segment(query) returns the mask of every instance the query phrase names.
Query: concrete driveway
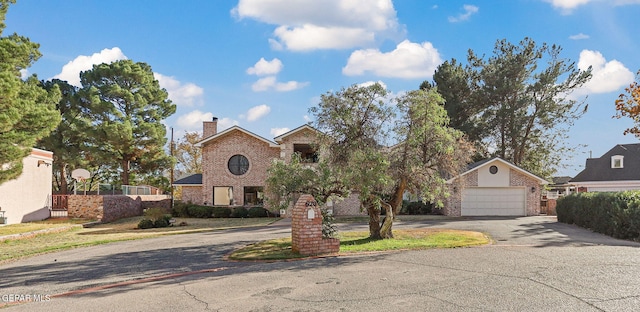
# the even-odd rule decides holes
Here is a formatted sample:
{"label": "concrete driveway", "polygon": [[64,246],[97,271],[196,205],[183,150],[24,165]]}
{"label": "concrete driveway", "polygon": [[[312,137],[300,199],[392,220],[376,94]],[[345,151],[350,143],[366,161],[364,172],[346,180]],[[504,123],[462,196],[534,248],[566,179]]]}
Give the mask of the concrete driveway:
{"label": "concrete driveway", "polygon": [[[298,261],[263,263],[227,262],[222,260],[223,255],[242,245],[259,240],[290,235],[290,228],[285,222],[268,227],[173,236],[137,241],[123,242],[44,255],[0,267],[0,302],[28,295],[45,301],[10,305],[8,311],[352,311],[635,311],[640,304],[640,244],[614,239],[573,226],[557,223],[553,217],[491,218],[420,221],[399,221],[396,227],[432,227],[474,230],[489,233],[496,241],[494,245],[472,248],[442,249],[313,259]],[[342,226],[346,229],[359,226]]]}

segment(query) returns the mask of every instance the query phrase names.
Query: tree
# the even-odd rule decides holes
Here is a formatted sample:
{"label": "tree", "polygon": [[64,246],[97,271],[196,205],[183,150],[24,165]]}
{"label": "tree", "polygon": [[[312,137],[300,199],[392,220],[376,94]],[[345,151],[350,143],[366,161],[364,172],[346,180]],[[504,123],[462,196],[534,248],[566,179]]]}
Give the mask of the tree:
{"label": "tree", "polygon": [[[334,93],[323,94],[319,105],[310,109],[316,119],[315,126],[325,134],[319,142],[327,154],[328,166],[340,182],[358,194],[363,207],[368,212],[371,238],[393,238],[392,226],[394,218],[401,208],[402,196],[406,190],[425,195],[423,199],[439,203],[447,194],[444,176],[457,174],[467,163],[470,154],[460,132],[447,126],[448,118],[442,106],[443,101],[436,89],[412,91],[393,100],[398,105],[392,106],[388,104],[387,92],[379,83],[368,86],[352,86]],[[385,146],[391,134],[395,134],[396,144],[391,147]],[[385,218],[380,220],[382,209],[385,213]]]}
{"label": "tree", "polygon": [[[21,79],[22,72],[31,66],[41,55],[38,50],[39,45],[30,41],[28,38],[13,34],[6,37],[0,37],[0,179],[0,184],[17,177],[22,173],[23,166],[22,161],[24,157],[28,156],[38,140],[49,134],[60,122],[60,116],[56,111],[54,105],[60,97],[59,89],[53,89],[48,92],[41,87],[35,74],[25,80]],[[16,2],[13,0],[0,0],[0,35],[5,27],[4,21],[9,5]]]}
{"label": "tree", "polygon": [[68,184],[71,178],[71,171],[78,168],[85,168],[92,165],[90,160],[92,160],[90,146],[88,143],[86,134],[90,132],[92,122],[88,119],[89,115],[89,108],[86,102],[81,100],[78,95],[78,88],[64,81],[54,79],[50,81],[42,81],[41,83],[46,90],[60,89],[62,95],[61,100],[56,104],[56,108],[61,117],[62,121],[57,128],[52,131],[50,135],[44,138],[39,142],[38,146],[44,149],[52,151],[54,156],[53,165],[53,178],[54,188],[63,194],[69,193]]}
{"label": "tree", "polygon": [[[587,106],[567,97],[571,92],[588,81],[591,76],[591,69],[580,71],[573,62],[560,58],[561,48],[555,45],[550,46],[544,43],[539,46],[531,39],[525,38],[517,46],[502,39],[496,42],[492,56],[486,59],[469,50],[468,61],[464,74],[460,73],[460,67],[454,67],[455,60],[439,68],[434,77],[438,77],[437,86],[439,90],[453,90],[452,94],[444,91],[448,106],[457,106],[460,102],[463,106],[452,110],[469,110],[469,116],[462,116],[462,123],[469,123],[473,125],[470,130],[462,128],[471,139],[479,140],[487,151],[493,151],[493,156],[498,156],[538,175],[548,177],[554,173],[560,160],[575,147],[566,145],[567,129],[586,112]],[[460,77],[466,77],[471,92],[461,86]],[[452,71],[460,74],[451,75]]]}
{"label": "tree", "polygon": [[161,122],[174,113],[177,107],[168,98],[167,90],[161,89],[158,82],[154,77],[151,67],[144,63],[135,63],[130,60],[122,60],[109,64],[94,65],[92,70],[81,72],[82,96],[91,103],[91,117],[96,130],[91,134],[95,140],[94,145],[99,151],[96,156],[102,161],[119,167],[121,182],[125,184],[131,184],[130,173],[137,173],[142,175],[153,172],[160,168],[168,168],[174,160],[163,150],[167,140],[165,127]]}
{"label": "tree", "polygon": [[197,132],[186,132],[182,138],[178,140],[175,151],[175,156],[177,167],[178,177],[180,174],[191,173],[202,173],[202,150],[200,147],[196,147],[195,144],[202,140],[202,136]]}
{"label": "tree", "polygon": [[632,82],[629,87],[625,88],[625,93],[620,94],[617,100],[615,102],[616,112],[615,118],[619,119],[623,117],[628,117],[632,119],[635,125],[633,127],[629,128],[624,131],[625,135],[630,133],[634,135],[638,138],[640,138],[640,69],[636,76],[636,81]]}

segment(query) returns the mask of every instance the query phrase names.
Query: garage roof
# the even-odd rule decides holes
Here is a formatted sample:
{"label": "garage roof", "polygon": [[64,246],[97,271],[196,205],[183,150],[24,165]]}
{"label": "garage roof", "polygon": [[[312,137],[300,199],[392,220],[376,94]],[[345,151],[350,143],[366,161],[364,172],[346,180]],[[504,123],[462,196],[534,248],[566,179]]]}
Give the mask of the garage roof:
{"label": "garage roof", "polygon": [[467,171],[463,172],[463,173],[448,180],[447,183],[452,183],[456,179],[481,168],[487,166],[489,166],[498,162],[503,164],[527,176],[529,176],[539,181],[540,184],[548,184],[548,181],[533,174],[513,164],[498,157],[493,157],[495,158],[486,159],[469,165]]}

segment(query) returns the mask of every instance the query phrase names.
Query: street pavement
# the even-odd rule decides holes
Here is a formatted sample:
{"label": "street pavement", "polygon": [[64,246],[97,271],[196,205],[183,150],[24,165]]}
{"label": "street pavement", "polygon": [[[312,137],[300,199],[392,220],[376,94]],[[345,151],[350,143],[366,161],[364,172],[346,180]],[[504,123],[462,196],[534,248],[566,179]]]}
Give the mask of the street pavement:
{"label": "street pavement", "polygon": [[[0,266],[0,305],[7,304],[6,311],[638,311],[640,307],[640,244],[611,238],[571,225],[558,223],[554,217],[538,216],[517,218],[445,218],[434,220],[402,220],[394,223],[394,228],[449,228],[485,232],[495,240],[493,244],[480,247],[378,253],[277,262],[233,262],[224,260],[224,256],[239,247],[261,240],[290,236],[290,225],[284,220],[265,227],[208,232],[115,243],[42,255]],[[366,225],[341,224],[339,230],[366,230]]]}

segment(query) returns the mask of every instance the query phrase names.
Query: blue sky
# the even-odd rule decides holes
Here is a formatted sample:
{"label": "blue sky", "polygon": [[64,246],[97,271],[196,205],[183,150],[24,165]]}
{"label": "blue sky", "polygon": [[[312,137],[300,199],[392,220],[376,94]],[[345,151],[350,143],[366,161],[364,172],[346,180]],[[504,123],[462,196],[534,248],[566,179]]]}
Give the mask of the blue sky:
{"label": "blue sky", "polygon": [[454,58],[465,63],[468,48],[479,54],[490,55],[496,41],[503,38],[515,43],[528,36],[538,43],[558,44],[563,48],[562,57],[575,62],[581,67],[594,66],[594,79],[572,95],[589,103],[589,111],[571,128],[569,145],[581,146],[574,155],[567,155],[561,174],[574,176],[581,170],[590,152],[597,158],[618,143],[636,143],[637,138],[623,135],[624,129],[632,125],[630,120],[613,119],[615,99],[633,79],[640,66],[640,36],[636,20],[640,13],[640,0],[505,0],[483,1],[373,0],[312,0],[168,1],[146,0],[59,0],[37,1],[20,0],[8,10],[4,35],[15,32],[40,44],[42,58],[24,74],[37,74],[40,79],[59,78],[79,85],[78,73],[96,64],[125,58],[149,64],[177,107],[177,113],[165,122],[175,129],[176,138],[186,131],[201,130],[202,121],[219,117],[219,130],[236,124],[268,139],[309,121],[308,109],[317,104],[321,94],[359,83],[381,81],[393,94],[415,89],[425,80],[431,80],[435,68],[444,61]]}

